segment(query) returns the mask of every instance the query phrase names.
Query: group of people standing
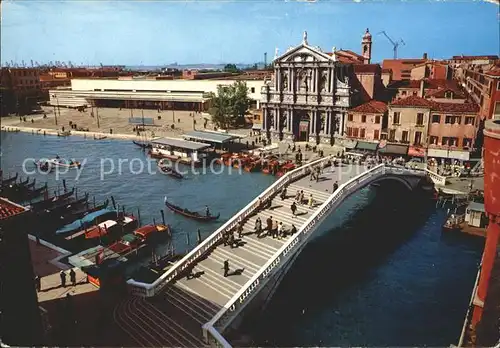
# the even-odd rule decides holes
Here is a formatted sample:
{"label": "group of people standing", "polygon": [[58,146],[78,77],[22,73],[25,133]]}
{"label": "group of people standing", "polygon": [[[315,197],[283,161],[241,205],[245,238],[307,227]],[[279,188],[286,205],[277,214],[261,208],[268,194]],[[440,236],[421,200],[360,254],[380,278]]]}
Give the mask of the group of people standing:
{"label": "group of people standing", "polygon": [[[72,267],[68,273],[70,278],[70,281],[74,287],[76,284],[76,273]],[[66,287],[66,283],[67,273],[63,270],[61,270],[59,274],[60,276],[61,283],[61,287]],[[39,275],[35,275],[35,285],[38,293],[42,290],[41,282],[41,278]]]}

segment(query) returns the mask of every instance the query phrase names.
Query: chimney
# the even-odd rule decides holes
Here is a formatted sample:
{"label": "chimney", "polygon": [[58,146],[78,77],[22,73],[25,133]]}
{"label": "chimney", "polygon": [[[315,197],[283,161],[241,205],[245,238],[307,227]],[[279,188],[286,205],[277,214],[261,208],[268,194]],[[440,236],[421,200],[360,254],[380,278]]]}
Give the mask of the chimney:
{"label": "chimney", "polygon": [[423,78],[421,81],[420,79],[420,84],[419,97],[422,98],[424,97],[425,81]]}
{"label": "chimney", "polygon": [[427,61],[428,57],[427,53],[424,53],[423,55],[423,59],[426,59]]}

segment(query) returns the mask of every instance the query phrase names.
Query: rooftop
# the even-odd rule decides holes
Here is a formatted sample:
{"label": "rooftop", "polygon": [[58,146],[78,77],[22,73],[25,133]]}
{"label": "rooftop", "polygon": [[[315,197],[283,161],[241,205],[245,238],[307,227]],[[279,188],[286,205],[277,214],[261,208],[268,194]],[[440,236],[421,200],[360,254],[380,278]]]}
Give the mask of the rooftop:
{"label": "rooftop", "polygon": [[390,104],[392,106],[415,107],[419,107],[432,108],[432,107],[434,103],[430,101],[420,97],[416,96],[408,96],[408,97],[401,99],[395,101]]}
{"label": "rooftop", "polygon": [[210,147],[211,145],[209,144],[197,142],[182,140],[183,139],[169,138],[164,137],[166,138],[160,138],[152,140],[151,143],[154,144],[169,146],[186,149],[195,151],[204,149]]}
{"label": "rooftop", "polygon": [[358,64],[354,65],[354,72],[357,73],[376,73],[381,71],[381,68],[379,64]]}
{"label": "rooftop", "polygon": [[453,99],[466,99],[466,98],[465,94],[458,90],[456,90],[452,88],[447,87],[445,88],[439,89],[430,93],[426,93],[426,97],[445,98],[446,96],[446,92],[453,92]]}
{"label": "rooftop", "polygon": [[232,135],[230,135],[219,133],[215,133],[203,131],[192,131],[182,135],[186,139],[193,139],[205,141],[215,143],[220,143],[220,144],[228,142],[232,140],[236,139],[236,137]]}
{"label": "rooftop", "polygon": [[5,198],[0,197],[0,220],[3,220],[21,213],[27,211],[27,209]]}
{"label": "rooftop", "polygon": [[368,102],[358,106],[357,107],[350,110],[350,111],[354,112],[373,113],[383,113],[388,110],[387,109],[387,105],[383,102],[374,100],[372,100]]}

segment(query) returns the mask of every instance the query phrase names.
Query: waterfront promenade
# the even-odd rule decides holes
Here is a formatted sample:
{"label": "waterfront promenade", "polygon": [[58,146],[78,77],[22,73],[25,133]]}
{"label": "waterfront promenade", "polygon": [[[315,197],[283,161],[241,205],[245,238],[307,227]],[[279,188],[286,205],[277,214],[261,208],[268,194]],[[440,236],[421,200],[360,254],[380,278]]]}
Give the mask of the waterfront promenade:
{"label": "waterfront promenade", "polygon": [[[268,235],[259,238],[254,232],[255,219],[260,216],[264,227],[268,217],[283,223],[287,229],[293,224],[299,231],[306,222],[332,194],[334,182],[337,181],[340,186],[365,170],[362,166],[343,167],[326,168],[318,181],[311,181],[309,175],[287,186],[287,196],[283,201],[277,194],[272,200],[271,207],[261,210],[243,224],[243,236],[237,240],[238,246],[234,248],[221,244],[198,262],[184,275],[174,283],[170,284],[154,297],[145,299],[139,298],[129,298],[115,309],[115,319],[125,332],[140,346],[196,346],[205,345],[201,326],[211,320],[279,250],[292,236],[273,238]],[[298,190],[303,190],[306,200],[312,194],[314,202],[313,206],[299,204],[295,218],[292,213],[290,207]],[[229,261],[230,270],[228,277],[224,277],[223,264],[225,260]]]}

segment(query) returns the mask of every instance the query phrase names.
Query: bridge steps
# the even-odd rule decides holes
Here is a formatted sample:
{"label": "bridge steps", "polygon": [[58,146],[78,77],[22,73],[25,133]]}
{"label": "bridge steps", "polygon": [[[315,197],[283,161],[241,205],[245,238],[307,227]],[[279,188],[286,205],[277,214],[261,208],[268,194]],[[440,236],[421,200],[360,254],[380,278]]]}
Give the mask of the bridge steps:
{"label": "bridge steps", "polygon": [[[190,336],[176,326],[171,325],[162,331],[154,326],[155,317],[151,309],[140,307],[144,315],[150,315],[150,318],[143,318],[154,337],[162,333],[165,337],[149,344],[179,346],[197,346],[204,345],[195,339],[201,339],[201,326],[212,318],[275,254],[283,245],[290,236],[275,239],[266,235],[259,238],[255,233],[254,228],[256,218],[260,217],[265,228],[267,218],[271,216],[279,222],[283,223],[288,230],[293,223],[299,229],[329,196],[330,192],[324,192],[297,184],[291,184],[287,189],[287,197],[283,200],[278,196],[273,198],[271,208],[260,211],[244,223],[242,238],[235,237],[239,247],[233,247],[220,245],[204,258],[195,264],[191,271],[192,278],[183,277],[167,287],[163,293],[149,300],[152,304],[165,313],[176,318],[185,330],[190,331]],[[297,216],[294,217],[290,209],[297,191],[302,189],[307,200],[312,192],[315,202],[315,206],[297,204]],[[228,277],[224,277],[223,264],[225,260],[229,260],[230,272]],[[167,323],[166,319],[161,317],[162,322]]]}

